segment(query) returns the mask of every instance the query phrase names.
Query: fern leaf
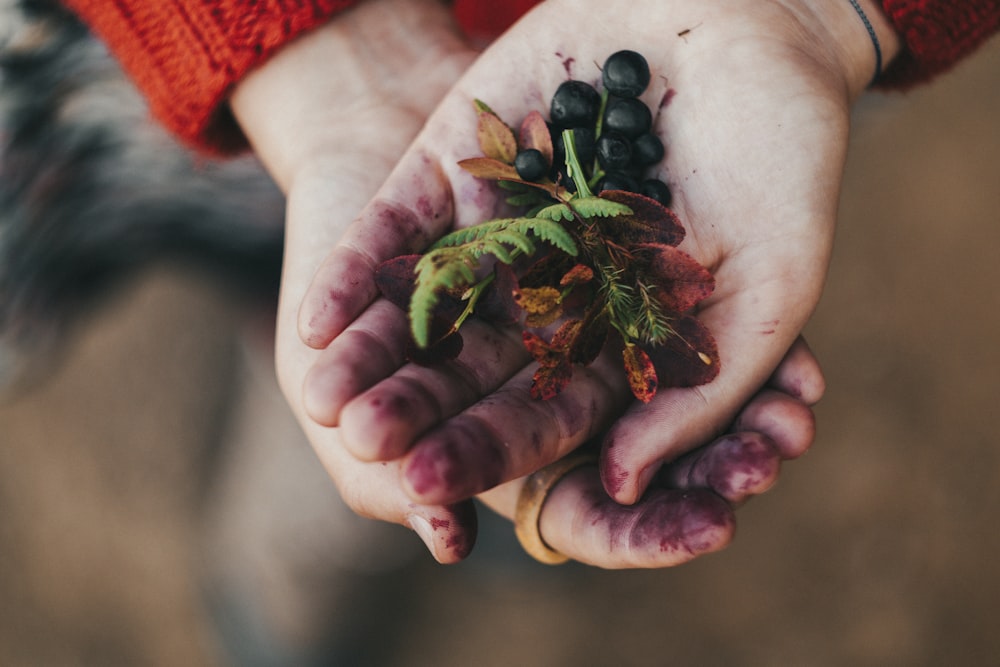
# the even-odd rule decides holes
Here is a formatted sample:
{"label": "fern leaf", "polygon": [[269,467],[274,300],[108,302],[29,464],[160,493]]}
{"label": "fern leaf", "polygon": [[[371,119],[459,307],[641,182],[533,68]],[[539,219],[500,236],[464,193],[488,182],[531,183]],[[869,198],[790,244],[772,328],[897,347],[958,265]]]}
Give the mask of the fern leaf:
{"label": "fern leaf", "polygon": [[573,212],[567,204],[562,203],[558,203],[546,207],[539,211],[535,217],[551,220],[557,222],[561,220],[572,221],[574,218]]}
{"label": "fern leaf", "polygon": [[630,215],[633,213],[632,209],[625,205],[597,196],[579,198],[572,200],[571,205],[573,209],[581,217],[585,219],[596,217],[616,217],[622,215]]}

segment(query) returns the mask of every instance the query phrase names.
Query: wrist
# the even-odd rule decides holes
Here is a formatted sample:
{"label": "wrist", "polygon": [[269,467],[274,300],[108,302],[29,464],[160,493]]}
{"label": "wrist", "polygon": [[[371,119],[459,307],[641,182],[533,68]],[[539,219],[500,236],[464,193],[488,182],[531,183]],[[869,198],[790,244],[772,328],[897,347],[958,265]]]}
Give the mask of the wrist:
{"label": "wrist", "polygon": [[332,21],[291,42],[260,67],[247,75],[236,87],[229,101],[237,120],[253,148],[280,186],[287,191],[296,171],[320,155],[351,153],[353,143],[363,141],[353,129],[376,113],[393,120],[382,124],[385,132],[413,132],[412,122],[427,116],[467,63],[466,52],[445,5],[437,0],[369,0],[335,17]]}
{"label": "wrist", "polygon": [[850,0],[812,0],[794,2],[803,20],[816,34],[829,36],[833,57],[842,71],[852,100],[860,95],[893,60],[901,48],[900,38],[885,13],[879,0],[854,0],[855,4]]}

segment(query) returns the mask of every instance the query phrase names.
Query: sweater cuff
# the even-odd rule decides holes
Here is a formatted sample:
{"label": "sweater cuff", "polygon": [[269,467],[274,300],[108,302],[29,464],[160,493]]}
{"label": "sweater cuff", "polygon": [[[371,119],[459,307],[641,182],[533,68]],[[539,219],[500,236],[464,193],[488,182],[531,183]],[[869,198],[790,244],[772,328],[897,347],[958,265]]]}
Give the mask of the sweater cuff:
{"label": "sweater cuff", "polygon": [[924,82],[949,69],[961,59],[969,54],[1000,29],[1000,0],[883,0],[883,8],[900,37],[904,47],[876,82],[877,87],[888,89],[905,89]]}
{"label": "sweater cuff", "polygon": [[354,4],[357,0],[302,0],[292,3],[278,0],[64,0],[65,5],[76,13],[110,48],[126,72],[148,99],[151,112],[162,124],[192,146],[211,153],[228,154],[245,149],[247,143],[228,107],[228,98],[234,85],[277,50],[298,35],[323,23],[336,13]]}

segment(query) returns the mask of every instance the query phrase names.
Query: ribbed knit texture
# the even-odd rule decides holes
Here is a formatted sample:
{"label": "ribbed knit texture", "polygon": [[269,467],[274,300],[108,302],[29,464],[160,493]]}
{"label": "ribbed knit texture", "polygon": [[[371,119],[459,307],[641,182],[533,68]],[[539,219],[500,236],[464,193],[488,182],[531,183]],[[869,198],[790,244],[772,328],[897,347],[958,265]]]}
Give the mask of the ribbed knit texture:
{"label": "ribbed knit texture", "polygon": [[949,69],[958,61],[969,54],[1000,29],[1000,0],[883,0],[883,8],[902,40],[904,48],[887,68],[876,84],[883,88],[907,88],[925,81]]}
{"label": "ribbed knit texture", "polygon": [[[358,0],[64,0],[107,44],[148,99],[154,116],[184,140],[208,152],[227,153],[245,148],[245,141],[225,103],[232,88],[245,74],[294,37],[318,25]],[[883,7],[902,38],[904,48],[876,83],[883,88],[908,88],[945,71],[1000,29],[1000,0],[882,0]],[[539,0],[455,0],[456,17],[468,33],[480,40],[496,36]]]}
{"label": "ribbed knit texture", "polygon": [[79,15],[108,46],[149,101],[152,114],[170,130],[188,142],[210,152],[227,153],[244,148],[246,142],[232,118],[226,101],[231,89],[249,70],[296,36],[322,23],[335,13],[353,4],[356,0],[64,0],[65,5]]}

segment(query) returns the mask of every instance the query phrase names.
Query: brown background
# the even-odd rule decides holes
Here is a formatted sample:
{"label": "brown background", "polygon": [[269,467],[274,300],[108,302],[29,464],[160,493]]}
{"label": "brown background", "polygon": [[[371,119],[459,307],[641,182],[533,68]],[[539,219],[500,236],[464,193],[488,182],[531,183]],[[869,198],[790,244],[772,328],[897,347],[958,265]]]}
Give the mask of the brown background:
{"label": "brown background", "polygon": [[[443,569],[422,558],[391,583],[388,600],[368,639],[389,665],[445,665],[986,665],[1000,662],[1000,530],[1000,409],[1000,263],[1000,44],[997,40],[934,86],[901,96],[868,95],[858,108],[845,184],[835,261],[824,299],[807,333],[827,372],[829,392],[818,410],[820,432],[812,452],[785,468],[777,488],[742,509],[738,540],[722,553],[669,571],[608,573],[572,566],[554,569],[528,563],[512,546],[506,529],[485,527],[482,549],[463,565]],[[0,407],[0,659],[2,665],[219,665],[199,602],[196,576],[203,533],[201,515],[210,469],[241,365],[236,310],[225,293],[180,270],[158,267],[121,292],[89,321],[54,378]]]}

